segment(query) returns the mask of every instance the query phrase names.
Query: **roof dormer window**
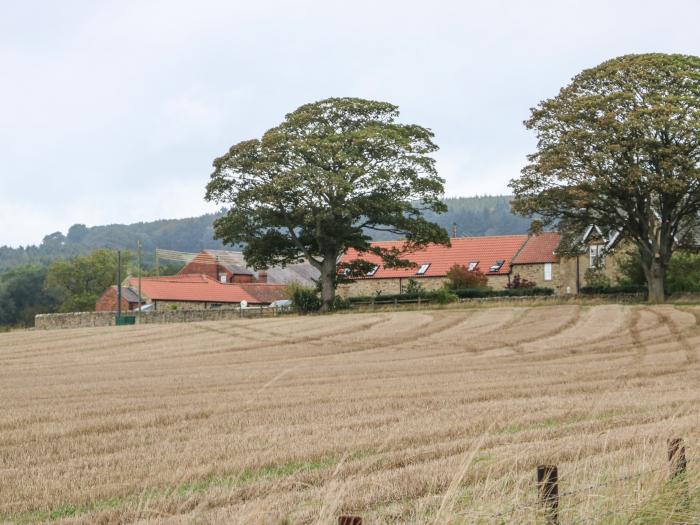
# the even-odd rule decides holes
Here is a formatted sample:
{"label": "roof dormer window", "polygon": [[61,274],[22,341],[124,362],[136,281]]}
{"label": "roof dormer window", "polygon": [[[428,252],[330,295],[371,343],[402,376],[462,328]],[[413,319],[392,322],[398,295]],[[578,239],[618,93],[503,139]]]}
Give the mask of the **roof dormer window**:
{"label": "roof dormer window", "polygon": [[370,276],[372,276],[376,274],[376,273],[379,268],[380,267],[376,265],[365,275]]}
{"label": "roof dormer window", "polygon": [[468,265],[468,271],[475,271],[477,268],[479,263],[478,259],[477,261],[470,261]]}
{"label": "roof dormer window", "polygon": [[416,273],[416,275],[424,275],[427,271],[430,266],[430,263],[426,263],[422,264]]}
{"label": "roof dormer window", "polygon": [[497,260],[489,269],[490,274],[491,273],[495,273],[499,271],[505,262],[504,260]]}

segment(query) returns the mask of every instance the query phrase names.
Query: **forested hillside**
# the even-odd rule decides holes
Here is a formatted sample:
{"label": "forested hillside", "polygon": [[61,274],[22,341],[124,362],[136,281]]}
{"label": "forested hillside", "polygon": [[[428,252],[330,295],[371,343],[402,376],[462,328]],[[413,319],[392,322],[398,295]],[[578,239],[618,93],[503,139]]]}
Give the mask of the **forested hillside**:
{"label": "forested hillside", "polygon": [[[0,246],[0,273],[20,265],[32,263],[47,264],[56,259],[86,254],[100,248],[114,248],[135,250],[137,239],[142,241],[144,265],[153,264],[155,247],[183,251],[196,252],[206,248],[223,248],[222,242],[214,240],[212,223],[218,214],[207,214],[195,218],[164,220],[123,225],[111,225],[88,227],[81,224],[73,225],[65,234],[58,232],[47,235],[40,245],[15,248]],[[453,222],[457,224],[457,235],[462,236],[496,235],[526,232],[530,221],[511,214],[509,203],[510,197],[504,196],[446,198],[450,211],[441,215],[428,214],[427,218],[445,227],[451,234]],[[390,237],[377,235],[376,239],[385,239]]]}
{"label": "forested hillside", "polygon": [[206,248],[222,248],[222,242],[213,239],[213,222],[218,214],[206,214],[195,218],[163,220],[122,225],[118,224],[90,227],[80,224],[73,225],[66,234],[56,232],[45,236],[40,245],[15,248],[4,246],[0,247],[0,273],[18,265],[32,263],[48,264],[54,260],[75,255],[84,255],[101,248],[124,249],[135,251],[138,239],[142,242],[144,264],[149,265],[154,263],[154,252],[156,247],[182,251],[199,251]]}

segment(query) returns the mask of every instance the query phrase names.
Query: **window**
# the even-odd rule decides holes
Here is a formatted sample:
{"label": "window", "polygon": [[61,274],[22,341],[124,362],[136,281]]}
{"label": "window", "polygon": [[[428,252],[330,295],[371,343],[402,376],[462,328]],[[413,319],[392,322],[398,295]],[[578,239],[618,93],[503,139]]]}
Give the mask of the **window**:
{"label": "window", "polygon": [[474,271],[478,267],[479,261],[470,261],[468,265],[468,271]]}
{"label": "window", "polygon": [[416,274],[417,275],[421,275],[425,274],[430,266],[430,263],[425,263],[421,265]]}
{"label": "window", "polygon": [[219,275],[219,279],[221,283],[227,283],[227,277],[226,273],[220,273]]}
{"label": "window", "polygon": [[545,263],[544,266],[544,280],[547,281],[551,281],[552,279],[552,263]]}
{"label": "window", "polygon": [[589,248],[589,268],[603,267],[605,262],[604,257],[604,245],[591,245]]}
{"label": "window", "polygon": [[375,265],[367,274],[367,276],[374,276],[377,271],[379,267]]}
{"label": "window", "polygon": [[503,265],[505,261],[503,260],[498,260],[489,268],[489,272],[490,272],[494,273],[499,271]]}
{"label": "window", "polygon": [[210,306],[211,309],[220,309],[222,306],[222,304],[220,303],[211,303]]}

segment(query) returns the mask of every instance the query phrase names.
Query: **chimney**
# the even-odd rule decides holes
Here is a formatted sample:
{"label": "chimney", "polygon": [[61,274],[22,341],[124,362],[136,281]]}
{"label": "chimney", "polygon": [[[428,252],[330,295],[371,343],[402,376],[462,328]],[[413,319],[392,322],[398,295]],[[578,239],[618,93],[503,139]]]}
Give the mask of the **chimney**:
{"label": "chimney", "polygon": [[456,238],[457,236],[457,223],[455,222],[453,222],[452,227],[452,238]]}
{"label": "chimney", "polygon": [[258,272],[257,282],[262,283],[267,283],[267,272],[262,270]]}

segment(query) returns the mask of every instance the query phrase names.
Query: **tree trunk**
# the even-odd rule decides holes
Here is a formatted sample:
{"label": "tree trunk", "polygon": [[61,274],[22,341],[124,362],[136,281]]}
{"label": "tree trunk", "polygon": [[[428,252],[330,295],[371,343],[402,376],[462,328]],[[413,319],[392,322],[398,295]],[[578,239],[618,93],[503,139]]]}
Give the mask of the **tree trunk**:
{"label": "tree trunk", "polygon": [[325,257],[321,267],[320,284],[321,282],[321,295],[322,303],[320,311],[323,312],[327,312],[332,311],[335,297],[336,272],[337,272],[335,257]]}
{"label": "tree trunk", "polygon": [[664,289],[665,277],[665,269],[658,259],[654,258],[651,263],[651,267],[647,273],[648,295],[648,302],[651,303],[657,304],[665,302],[665,293]]}

